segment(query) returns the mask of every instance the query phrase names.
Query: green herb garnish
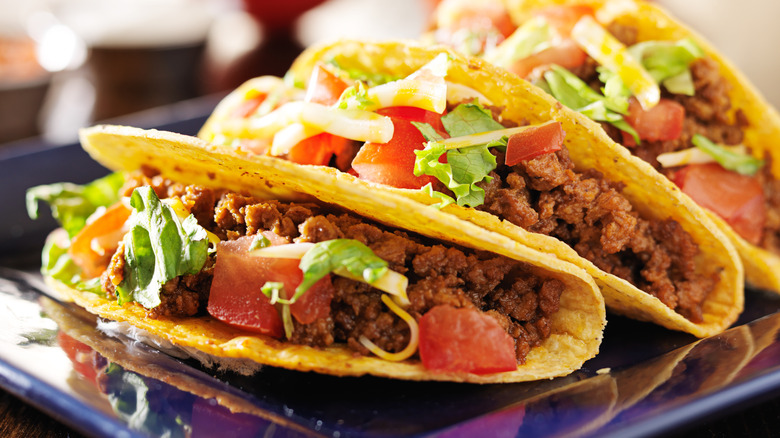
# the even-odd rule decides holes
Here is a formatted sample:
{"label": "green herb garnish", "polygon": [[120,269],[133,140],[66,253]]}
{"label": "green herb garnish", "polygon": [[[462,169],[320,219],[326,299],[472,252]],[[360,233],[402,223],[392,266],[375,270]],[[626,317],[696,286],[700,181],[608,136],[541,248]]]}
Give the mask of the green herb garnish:
{"label": "green herb garnish", "polygon": [[746,154],[741,154],[730,150],[713,142],[700,134],[695,134],[691,140],[694,145],[708,154],[719,164],[726,169],[734,171],[742,175],[754,175],[766,162]]}
{"label": "green herb garnish", "polygon": [[130,230],[125,236],[124,240],[126,265],[124,279],[117,289],[117,296],[119,304],[134,300],[148,308],[153,308],[160,304],[160,295],[162,287],[166,282],[180,275],[198,273],[205,262],[208,254],[208,241],[206,232],[191,214],[181,222],[171,207],[161,202],[151,187],[146,186],[135,189],[129,202],[134,209],[130,219]]}
{"label": "green herb garnish", "polygon": [[67,232],[70,238],[74,237],[85,225],[88,217],[96,211],[98,207],[114,205],[119,199],[118,192],[125,180],[121,173],[114,173],[84,185],[79,185],[68,183],[61,183],[37,186],[26,190],[26,203],[28,214],[33,220],[38,218],[38,201],[45,201],[50,205],[53,216]]}

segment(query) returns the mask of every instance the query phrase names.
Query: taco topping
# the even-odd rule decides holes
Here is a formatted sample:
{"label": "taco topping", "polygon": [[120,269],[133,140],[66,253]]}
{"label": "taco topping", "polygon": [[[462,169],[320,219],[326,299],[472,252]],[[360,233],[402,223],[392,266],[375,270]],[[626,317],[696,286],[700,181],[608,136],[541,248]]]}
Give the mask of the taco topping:
{"label": "taco topping", "polygon": [[[721,75],[716,64],[689,38],[673,41],[637,41],[637,28],[612,21],[615,16],[605,8],[597,10],[577,5],[547,7],[539,10],[500,44],[485,48],[482,53],[487,59],[512,71],[545,89],[562,103],[601,123],[610,136],[674,181],[683,183],[695,175],[694,181],[718,174],[732,173],[725,181],[747,183],[728,187],[735,196],[719,198],[711,188],[709,195],[702,185],[687,183],[679,187],[695,201],[716,213],[746,240],[775,252],[780,252],[776,236],[780,231],[780,222],[767,220],[767,212],[772,210],[770,198],[775,179],[767,172],[758,173],[765,161],[753,157],[741,144],[748,121],[740,110],[733,111],[728,94],[729,84]],[[687,166],[704,162],[715,162],[719,164],[687,170]],[[761,185],[761,201],[756,198],[756,185]],[[572,41],[575,48],[584,51],[586,57],[569,47]],[[748,224],[744,217],[752,217]]]}
{"label": "taco topping", "polygon": [[[388,229],[348,213],[312,204],[291,204],[262,200],[234,193],[172,183],[149,169],[130,175],[120,194],[131,197],[132,212],[126,226],[119,220],[115,226],[129,229],[101,274],[102,293],[127,303],[134,302],[147,308],[148,318],[186,317],[207,314],[235,327],[318,348],[342,344],[360,354],[374,354],[391,361],[420,356],[427,369],[481,374],[515,370],[530,350],[551,334],[551,316],[557,311],[564,283],[532,274],[523,263],[485,252],[444,245],[401,231]],[[151,220],[160,221],[157,232],[144,226]],[[200,245],[209,247],[201,257]]]}
{"label": "taco topping", "polygon": [[[597,172],[576,172],[564,144],[565,133],[557,122],[517,127],[500,116],[501,109],[483,104],[478,96],[464,101],[448,101],[445,108],[438,106],[450,93],[446,92],[447,57],[443,53],[409,76],[379,85],[352,79],[358,73],[320,64],[314,71],[308,85],[309,89],[323,87],[321,77],[339,78],[352,83],[332,106],[318,105],[317,110],[329,114],[335,111],[355,111],[392,124],[391,137],[388,141],[365,141],[356,134],[342,139],[355,142],[334,157],[326,151],[318,164],[329,164],[364,180],[405,189],[421,189],[441,201],[440,207],[452,203],[486,211],[530,231],[553,236],[565,242],[603,271],[618,276],[657,297],[666,305],[693,322],[702,322],[702,304],[718,280],[697,274],[692,261],[700,249],[688,234],[673,220],[649,221],[638,214],[628,200],[621,195],[621,183],[607,181]],[[591,111],[597,112],[635,135],[668,138],[671,130],[679,130],[681,124],[666,119],[663,132],[636,122],[636,131],[628,121],[656,121],[657,116],[666,117],[668,107],[681,108],[676,102],[663,98],[648,111],[637,103],[635,117],[629,119],[619,113],[630,109],[627,96],[622,107],[617,99],[604,98],[571,73],[559,68],[561,74],[551,75],[551,86],[566,90],[579,83],[576,98],[588,97]],[[242,146],[242,132],[229,129],[237,123],[252,127],[258,120],[278,118],[276,112],[287,113],[291,105],[314,105],[307,102],[289,102],[266,114],[258,114],[237,122],[235,118],[213,117],[203,130],[208,140]],[[557,16],[551,12],[556,28],[571,30],[573,17]],[[319,129],[338,137],[345,134],[301,119],[301,127]],[[332,151],[329,140],[320,143],[320,150]],[[302,163],[290,154],[279,153],[281,157]],[[284,129],[273,137],[274,153],[277,139]],[[348,150],[356,154],[348,163]],[[409,97],[421,91],[422,98]],[[306,91],[307,97],[321,93]],[[219,107],[214,115],[225,113]]]}

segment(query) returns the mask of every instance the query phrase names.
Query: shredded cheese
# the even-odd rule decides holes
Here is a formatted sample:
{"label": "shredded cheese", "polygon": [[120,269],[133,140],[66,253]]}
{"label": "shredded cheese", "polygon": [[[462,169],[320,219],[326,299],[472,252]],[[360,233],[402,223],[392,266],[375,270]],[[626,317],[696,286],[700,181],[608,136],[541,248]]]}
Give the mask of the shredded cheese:
{"label": "shredded cheese", "polygon": [[593,58],[600,64],[618,75],[633,94],[645,110],[652,108],[660,101],[660,87],[640,62],[631,55],[626,47],[590,16],[586,15],[578,21],[572,30],[572,38]]}
{"label": "shredded cheese", "polygon": [[[449,150],[490,143],[490,142],[499,140],[503,137],[507,137],[523,131],[536,125],[526,125],[528,126],[523,126],[498,130],[445,139],[435,142],[438,144],[444,145],[445,149]],[[543,126],[552,123],[558,123],[554,121],[550,121],[538,126]]]}
{"label": "shredded cheese", "polygon": [[493,105],[492,101],[485,96],[483,94],[472,88],[462,84],[447,82],[447,102],[454,103],[458,103],[466,101],[472,101],[476,99],[482,106],[489,106]]}
{"label": "shredded cheese", "polygon": [[250,255],[271,258],[294,259],[301,259],[306,252],[313,248],[315,244],[310,242],[302,242],[298,243],[275,245],[257,249],[249,252]]}
{"label": "shredded cheese", "polygon": [[402,361],[409,358],[416,352],[419,345],[419,327],[417,323],[411,315],[400,307],[387,295],[383,294],[381,298],[387,307],[402,319],[409,325],[410,333],[410,339],[409,343],[402,351],[395,353],[386,352],[379,347],[363,335],[359,336],[359,342],[370,351],[377,356],[388,361]]}
{"label": "shredded cheese", "polygon": [[309,126],[338,136],[360,141],[366,141],[378,143],[387,143],[392,139],[394,127],[391,119],[369,111],[354,109],[341,109],[310,102],[302,103],[303,107],[300,121]]}
{"label": "shredded cheese", "polygon": [[304,103],[299,101],[286,103],[275,110],[261,117],[255,117],[223,120],[215,123],[215,131],[227,136],[243,138],[270,138],[282,129],[292,123],[300,121]]}
{"label": "shredded cheese", "polygon": [[[394,296],[398,299],[398,304],[403,307],[407,307],[411,304],[406,293],[408,285],[408,278],[400,273],[388,269],[384,275],[370,285],[375,288]],[[365,281],[362,277],[353,275],[344,268],[337,268],[333,273],[340,276],[365,283]]]}
{"label": "shredded cheese", "polygon": [[447,85],[444,81],[434,82],[411,79],[403,79],[390,82],[370,88],[367,92],[368,99],[376,104],[365,109],[372,111],[382,108],[394,106],[409,106],[423,109],[441,114],[446,109],[447,99]]}
{"label": "shredded cheese", "polygon": [[322,130],[305,125],[301,123],[293,123],[277,132],[273,138],[270,150],[270,155],[275,156],[279,156],[287,154],[295,145],[304,140],[315,135],[322,133]]}

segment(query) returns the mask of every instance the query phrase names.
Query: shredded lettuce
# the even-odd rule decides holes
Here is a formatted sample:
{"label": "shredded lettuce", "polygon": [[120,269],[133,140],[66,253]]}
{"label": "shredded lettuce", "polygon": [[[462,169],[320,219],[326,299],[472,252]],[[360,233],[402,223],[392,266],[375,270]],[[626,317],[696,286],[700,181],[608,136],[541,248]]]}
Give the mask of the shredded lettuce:
{"label": "shredded lettuce", "polygon": [[99,278],[94,278],[86,280],[82,280],[81,275],[81,270],[73,261],[67,251],[69,242],[63,233],[62,239],[55,238],[57,231],[45,243],[42,253],[42,264],[41,271],[43,275],[48,276],[79,290],[100,294],[102,293],[102,289]]}
{"label": "shredded lettuce", "polygon": [[448,134],[452,137],[457,137],[484,132],[496,130],[505,128],[504,126],[494,120],[490,111],[477,103],[465,103],[458,106],[450,112],[442,117],[441,121]]}
{"label": "shredded lettuce", "polygon": [[743,175],[754,175],[766,162],[746,154],[741,154],[728,149],[713,142],[700,134],[695,134],[691,140],[694,145],[713,157],[714,160],[726,169],[731,170]]}
{"label": "shredded lettuce", "polygon": [[341,95],[336,105],[337,108],[344,109],[356,109],[365,110],[373,107],[378,104],[368,97],[368,90],[364,82],[358,81],[355,85],[348,87]]}
{"label": "shredded lettuce", "polygon": [[351,239],[335,239],[317,243],[301,259],[299,266],[303,273],[303,280],[296,290],[294,296],[289,300],[289,304],[296,300],[318,281],[330,273],[340,268],[344,268],[351,274],[362,279],[369,284],[374,283],[388,272],[388,263],[374,254],[372,250],[361,242]]}
{"label": "shredded lettuce", "polygon": [[675,42],[663,41],[647,41],[636,44],[629,48],[629,53],[641,62],[643,66],[658,83],[664,85],[670,93],[676,94],[693,95],[695,91],[689,68],[693,61],[706,55],[690,37]]}
{"label": "shredded lettuce", "polygon": [[120,173],[114,173],[84,185],[79,185],[68,183],[61,183],[32,187],[26,191],[26,203],[28,214],[33,220],[38,218],[38,201],[45,201],[50,205],[53,216],[67,232],[72,239],[86,224],[87,218],[98,208],[102,206],[110,206],[119,200],[118,192],[124,182],[124,176]]}
{"label": "shredded lettuce", "polygon": [[162,287],[166,282],[180,275],[197,273],[203,267],[208,255],[208,237],[205,229],[200,226],[192,214],[180,222],[172,207],[161,202],[151,187],[146,186],[135,189],[129,202],[134,209],[130,219],[130,230],[124,237],[126,269],[123,281],[117,288],[117,295],[119,304],[134,300],[148,308],[153,308],[160,304],[160,295]]}
{"label": "shredded lettuce", "polygon": [[600,94],[575,75],[564,68],[554,65],[549,71],[545,72],[544,77],[551,94],[559,101],[568,107],[585,115],[593,120],[606,122],[629,134],[639,143],[638,133],[624,120],[623,115],[627,111],[628,105],[627,91],[616,75],[609,75],[602,72],[602,79],[606,80],[605,95]]}
{"label": "shredded lettuce", "polygon": [[550,46],[550,42],[553,37],[550,27],[545,19],[538,16],[527,21],[512,33],[509,37],[496,47],[493,51],[486,53],[485,58],[492,63],[503,66],[510,66],[518,60],[525,58]]}
{"label": "shredded lettuce", "polygon": [[269,298],[270,304],[274,305],[278,303],[282,305],[281,314],[285,336],[289,339],[293,335],[294,327],[289,305],[295,301],[293,300],[287,300],[284,283],[280,282],[272,282],[268,281],[261,288],[261,292]]}
{"label": "shredded lettuce", "polygon": [[[497,167],[495,156],[489,151],[490,147],[506,147],[506,139],[479,145],[473,145],[456,149],[448,149],[438,141],[442,139],[430,125],[414,123],[429,142],[424,149],[415,151],[416,157],[414,172],[415,176],[426,175],[434,176],[456,195],[454,199],[445,194],[440,193],[434,196],[443,200],[442,206],[454,202],[461,206],[475,207],[484,203],[485,191],[476,185],[483,181],[490,181],[489,173]],[[495,121],[489,111],[477,103],[466,103],[458,106],[452,111],[441,118],[444,128],[451,137],[460,137],[504,128],[501,124]],[[439,159],[446,152],[448,161],[442,164]],[[433,195],[432,187],[427,187],[428,192]]]}

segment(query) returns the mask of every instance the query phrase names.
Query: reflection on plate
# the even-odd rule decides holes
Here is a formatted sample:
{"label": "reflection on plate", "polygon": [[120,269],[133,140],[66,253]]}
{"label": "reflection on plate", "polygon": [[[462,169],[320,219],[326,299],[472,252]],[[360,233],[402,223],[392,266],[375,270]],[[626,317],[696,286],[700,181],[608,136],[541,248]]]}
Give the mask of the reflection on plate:
{"label": "reflection on plate", "polygon": [[[628,429],[636,432],[673,410],[683,410],[727,388],[737,380],[749,381],[753,375],[767,373],[766,362],[756,351],[756,339],[762,340],[762,352],[780,352],[775,340],[780,322],[780,315],[772,315],[628,367],[595,372],[584,369],[568,377],[533,383],[493,385],[472,385],[426,382],[399,382],[377,378],[341,378],[269,368],[251,377],[227,374],[212,375],[198,368],[197,364],[176,359],[129,339],[112,338],[97,330],[97,318],[70,304],[61,304],[41,295],[39,275],[1,268],[0,302],[7,313],[0,321],[1,361],[21,373],[30,375],[59,394],[84,402],[91,415],[87,421],[115,422],[118,428],[145,436],[211,436],[214,432],[230,430],[232,436],[259,436],[282,433],[286,436],[422,436],[432,434],[442,437],[469,436],[488,429],[495,436],[599,436]],[[71,426],[88,431],[100,425],[76,422]],[[17,385],[35,389],[35,385],[9,381],[10,391],[18,390]],[[635,330],[643,325],[626,320],[625,324]],[[57,406],[44,406],[62,413]],[[46,365],[37,368],[32,362]]]}

